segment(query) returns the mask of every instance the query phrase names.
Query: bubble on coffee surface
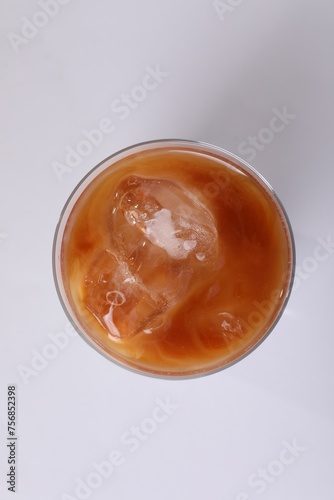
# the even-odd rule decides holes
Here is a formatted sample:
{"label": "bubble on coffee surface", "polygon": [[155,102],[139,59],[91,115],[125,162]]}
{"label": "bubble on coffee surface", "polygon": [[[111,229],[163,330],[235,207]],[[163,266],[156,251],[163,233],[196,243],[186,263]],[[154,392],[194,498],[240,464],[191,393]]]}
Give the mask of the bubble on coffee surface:
{"label": "bubble on coffee surface", "polygon": [[233,342],[237,338],[241,338],[246,334],[245,330],[242,325],[242,320],[236,316],[228,312],[222,312],[218,314],[218,320],[220,323],[220,330],[218,327],[217,330],[226,343]]}
{"label": "bubble on coffee surface", "polygon": [[217,314],[219,315],[218,316],[221,321],[221,325],[222,331],[234,333],[241,333],[242,331],[242,327],[240,322],[239,319],[230,313],[226,312],[221,312]]}

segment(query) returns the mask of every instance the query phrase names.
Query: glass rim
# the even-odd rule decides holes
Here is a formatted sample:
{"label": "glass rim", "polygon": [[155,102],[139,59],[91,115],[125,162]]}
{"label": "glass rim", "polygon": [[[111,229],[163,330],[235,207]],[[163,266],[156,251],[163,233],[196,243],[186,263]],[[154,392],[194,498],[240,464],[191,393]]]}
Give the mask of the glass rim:
{"label": "glass rim", "polygon": [[[85,174],[70,193],[61,211],[55,230],[52,247],[52,269],[55,287],[61,305],[70,323],[82,339],[111,362],[134,373],[155,378],[167,380],[181,380],[192,379],[210,375],[227,369],[245,358],[261,345],[264,340],[270,335],[283,315],[292,292],[295,274],[296,262],[296,255],[295,242],[291,223],[283,204],[267,179],[245,160],[223,148],[206,142],[188,139],[170,138],[156,139],[139,142],[118,150],[102,160]],[[66,304],[64,297],[67,298],[61,272],[56,267],[60,268],[58,251],[61,249],[65,226],[76,202],[86,187],[103,172],[114,164],[113,159],[122,160],[137,152],[174,146],[178,148],[188,149],[192,151],[198,150],[204,153],[216,153],[218,158],[235,162],[239,167],[243,168],[262,184],[271,198],[276,204],[282,216],[288,245],[289,257],[289,267],[284,298],[273,320],[265,331],[255,343],[231,360],[219,365],[216,361],[215,366],[193,371],[188,370],[184,373],[173,374],[173,369],[162,371],[134,367],[116,358],[93,340],[80,324],[75,321],[75,314],[69,311],[70,303]]]}

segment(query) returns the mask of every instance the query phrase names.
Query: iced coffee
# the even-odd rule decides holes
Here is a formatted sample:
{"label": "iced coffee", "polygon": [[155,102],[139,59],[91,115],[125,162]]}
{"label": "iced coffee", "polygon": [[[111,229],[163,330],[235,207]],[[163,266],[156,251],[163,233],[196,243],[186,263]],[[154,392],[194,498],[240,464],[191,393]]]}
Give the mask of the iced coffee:
{"label": "iced coffee", "polygon": [[288,221],[280,204],[265,181],[243,162],[219,149],[206,145],[184,141],[158,141],[133,147],[110,158],[97,167],[79,186],[70,199],[62,215],[55,241],[55,266],[58,291],[67,313],[86,340],[111,359],[126,367],[149,374],[173,377],[192,376],[215,371],[229,365],[251,351],[266,336],[281,314],[290,292],[293,270],[293,243]]}

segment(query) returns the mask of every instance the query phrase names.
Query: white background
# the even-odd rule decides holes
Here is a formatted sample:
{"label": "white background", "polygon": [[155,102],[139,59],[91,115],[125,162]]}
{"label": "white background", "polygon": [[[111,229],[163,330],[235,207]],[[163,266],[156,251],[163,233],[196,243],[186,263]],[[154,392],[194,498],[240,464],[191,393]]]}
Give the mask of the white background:
{"label": "white background", "polygon": [[[216,8],[211,0],[95,0],[72,0],[52,8],[54,16],[40,15],[42,0],[1,1],[1,130],[0,263],[1,271],[0,498],[23,500],[113,499],[178,500],[305,500],[334,499],[333,308],[334,253],[333,203],[334,40],[334,3],[330,0],[228,0]],[[297,253],[297,283],[281,322],[263,344],[243,361],[218,374],[187,381],[167,381],[138,375],[115,366],[83,342],[79,336],[62,336],[65,347],[57,348],[49,335],[65,332],[67,321],[54,288],[51,260],[53,235],[63,204],[79,180],[102,159],[119,149],[144,140],[171,137],[207,141],[239,155],[250,136],[262,138],[251,164],[269,180],[285,206],[294,230]],[[109,118],[115,127],[76,167],[57,177],[54,162],[65,164],[66,147],[76,148],[85,130],[96,128],[102,118]],[[7,385],[17,385],[16,494],[7,491]],[[112,103],[142,84],[148,67],[164,72],[158,85],[121,120],[121,113],[111,109]],[[99,479],[92,464],[106,461],[114,449],[124,457],[108,478]],[[280,132],[263,132],[269,125],[276,109],[291,116]],[[159,401],[173,404],[164,422],[152,426],[151,417]],[[139,425],[152,432],[132,446],[121,441]],[[76,491],[79,478],[86,483],[88,475],[99,487]],[[28,31],[26,19],[46,26]],[[319,238],[330,243],[327,249],[319,250]],[[267,479],[258,479],[262,469],[268,470]],[[294,445],[294,453],[282,451]]]}

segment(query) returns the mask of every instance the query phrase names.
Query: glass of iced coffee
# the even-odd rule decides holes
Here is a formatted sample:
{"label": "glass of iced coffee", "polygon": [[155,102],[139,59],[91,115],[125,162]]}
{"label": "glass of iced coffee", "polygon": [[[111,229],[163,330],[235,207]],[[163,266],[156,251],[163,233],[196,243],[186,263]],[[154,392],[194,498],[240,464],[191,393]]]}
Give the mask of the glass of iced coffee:
{"label": "glass of iced coffee", "polygon": [[203,143],[181,140],[162,140],[143,143],[127,148],[109,157],[92,170],[79,184],[66,203],[55,234],[53,259],[56,288],[66,313],[77,330],[88,343],[117,364],[141,373],[170,378],[181,378],[213,373],[239,360],[258,346],[274,327],[286,306],[292,286],[295,259],[292,231],[284,209],[268,183],[250,166],[232,154],[217,147]]}

